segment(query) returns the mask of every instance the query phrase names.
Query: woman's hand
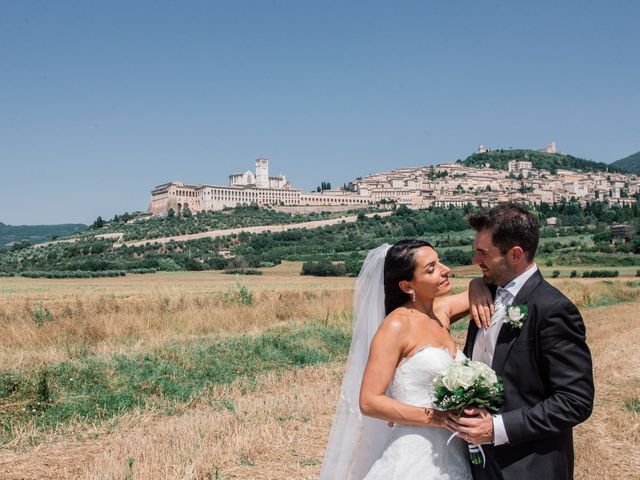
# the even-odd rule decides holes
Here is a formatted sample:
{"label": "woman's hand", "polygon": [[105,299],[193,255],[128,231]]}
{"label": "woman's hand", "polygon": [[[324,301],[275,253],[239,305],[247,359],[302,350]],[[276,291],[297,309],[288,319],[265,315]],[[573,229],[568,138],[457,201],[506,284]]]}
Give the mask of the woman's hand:
{"label": "woman's hand", "polygon": [[[424,424],[436,428],[441,428],[448,429],[447,422],[450,416],[451,411],[443,411],[431,408],[423,407],[418,407],[423,409],[424,413]],[[387,425],[391,428],[396,427],[396,422],[389,421]]]}
{"label": "woman's hand", "polygon": [[476,278],[470,281],[468,293],[469,297],[469,312],[473,320],[476,324],[478,328],[488,328],[491,322],[491,318],[495,311],[495,307],[493,302],[493,298],[489,289],[482,278]]}
{"label": "woman's hand", "polygon": [[446,423],[449,419],[449,411],[445,411],[434,409],[425,409],[425,413],[429,412],[427,415],[428,421],[428,425],[432,427],[448,429],[447,423]]}

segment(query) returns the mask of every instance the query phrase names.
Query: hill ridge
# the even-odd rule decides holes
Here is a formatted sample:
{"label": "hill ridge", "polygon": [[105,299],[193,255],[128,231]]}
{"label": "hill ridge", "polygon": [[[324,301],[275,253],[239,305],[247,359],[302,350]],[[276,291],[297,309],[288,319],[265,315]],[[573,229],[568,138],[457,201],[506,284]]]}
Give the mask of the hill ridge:
{"label": "hill ridge", "polygon": [[65,224],[37,225],[10,225],[0,222],[0,247],[14,243],[24,241],[34,244],[45,242],[49,240],[53,237],[64,236],[74,234],[87,229],[87,225],[81,224],[73,224],[69,223]]}
{"label": "hill ridge", "polygon": [[640,151],[637,152],[626,157],[613,162],[609,165],[615,166],[614,167],[623,169],[631,173],[640,174]]}
{"label": "hill ridge", "polygon": [[621,168],[604,163],[585,159],[566,154],[556,153],[547,153],[534,150],[524,149],[519,149],[505,150],[504,149],[480,153],[476,153],[472,154],[459,163],[469,167],[474,167],[483,166],[488,163],[494,168],[507,170],[509,160],[530,161],[534,168],[548,170],[553,173],[560,169],[588,172],[624,172]]}

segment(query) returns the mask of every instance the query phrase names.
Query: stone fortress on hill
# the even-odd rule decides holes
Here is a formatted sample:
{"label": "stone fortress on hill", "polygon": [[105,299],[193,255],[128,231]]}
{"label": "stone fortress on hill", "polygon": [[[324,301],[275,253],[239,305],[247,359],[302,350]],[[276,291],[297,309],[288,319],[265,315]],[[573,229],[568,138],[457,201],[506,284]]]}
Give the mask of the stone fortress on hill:
{"label": "stone fortress on hill", "polygon": [[[533,168],[531,161],[509,160],[507,170],[490,168],[488,164],[480,168],[467,167],[458,163],[419,167],[401,168],[360,178],[351,182],[349,191],[336,189],[305,193],[291,185],[284,175],[269,177],[269,160],[260,157],[256,162],[255,174],[250,171],[229,175],[229,185],[190,185],[175,181],[157,186],[151,193],[150,214],[164,216],[172,209],[178,213],[183,207],[195,212],[247,205],[286,207],[313,207],[320,210],[324,207],[361,208],[390,201],[413,208],[460,206],[471,204],[489,207],[505,201],[528,203],[556,203],[574,198],[583,204],[594,201],[602,201],[610,204],[629,205],[636,203],[635,197],[640,191],[640,176],[609,172],[579,172],[559,169],[554,174],[546,170]],[[539,151],[556,154],[556,147],[554,143]],[[477,152],[482,153],[490,150],[481,145]]]}

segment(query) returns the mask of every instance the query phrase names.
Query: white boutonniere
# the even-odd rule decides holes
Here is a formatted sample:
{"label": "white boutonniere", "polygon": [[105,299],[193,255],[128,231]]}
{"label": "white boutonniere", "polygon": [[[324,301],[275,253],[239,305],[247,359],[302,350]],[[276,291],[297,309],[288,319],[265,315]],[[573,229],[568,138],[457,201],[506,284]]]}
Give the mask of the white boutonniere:
{"label": "white boutonniere", "polygon": [[516,306],[507,306],[507,317],[506,321],[512,328],[516,329],[520,329],[527,317],[528,313],[528,307],[525,305],[520,305]]}

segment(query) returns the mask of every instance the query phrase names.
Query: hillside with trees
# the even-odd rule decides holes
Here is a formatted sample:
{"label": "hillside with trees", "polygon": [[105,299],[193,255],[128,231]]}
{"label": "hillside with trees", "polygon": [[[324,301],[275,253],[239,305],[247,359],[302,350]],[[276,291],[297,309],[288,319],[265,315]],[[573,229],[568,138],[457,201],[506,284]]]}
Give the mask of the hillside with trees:
{"label": "hillside with trees", "polygon": [[622,169],[631,173],[640,174],[640,151],[629,156],[611,163],[610,165],[616,168]]}
{"label": "hillside with trees", "polygon": [[192,213],[187,207],[176,213],[172,208],[166,217],[157,216],[151,217],[141,213],[116,215],[110,220],[104,220],[99,216],[86,234],[90,236],[97,234],[116,233],[122,233],[124,241],[140,240],[199,233],[214,230],[256,226],[298,223],[308,221],[329,219],[345,215],[345,212],[337,213],[324,213],[296,214],[282,212],[269,208],[260,208],[256,205],[251,205],[218,211],[203,211]]}
{"label": "hillside with trees", "polygon": [[30,244],[34,244],[49,241],[58,237],[65,236],[81,232],[87,229],[87,225],[81,224],[36,225],[26,225],[14,226],[5,224],[0,221],[0,247],[21,242],[26,242]]}
{"label": "hillside with trees", "polygon": [[559,169],[564,169],[587,172],[622,172],[623,170],[615,166],[600,162],[596,162],[564,154],[555,153],[555,154],[523,149],[509,150],[502,150],[491,151],[483,153],[474,153],[459,163],[468,167],[484,167],[487,163],[493,168],[507,170],[509,160],[526,161],[530,161],[535,169],[544,169],[554,173]]}
{"label": "hillside with trees", "polygon": [[[464,216],[479,208],[471,205],[464,208],[434,208],[426,210],[411,210],[402,206],[388,217],[359,215],[357,221],[313,229],[302,229],[254,234],[245,233],[212,239],[206,238],[184,242],[171,242],[163,244],[151,242],[137,246],[118,245],[113,238],[98,238],[78,235],[75,242],[52,244],[36,248],[25,245],[15,245],[10,248],[0,249],[0,274],[21,274],[25,272],[96,272],[103,271],[139,273],[160,270],[165,271],[223,269],[232,270],[273,266],[284,260],[315,262],[324,260],[345,262],[348,273],[357,274],[360,263],[368,250],[386,242],[391,243],[403,238],[423,238],[433,243],[444,262],[450,265],[468,265],[471,261],[473,232],[469,229]],[[597,202],[582,208],[578,203],[564,202],[555,206],[540,204],[534,211],[544,226],[547,218],[556,217],[559,228],[543,228],[542,235],[546,240],[542,241],[540,253],[554,262],[569,261],[579,263],[598,257],[598,262],[604,265],[612,262],[627,265],[640,265],[640,235],[635,235],[631,242],[612,246],[609,225],[616,223],[627,223],[632,225],[636,232],[640,232],[640,210],[638,206],[609,208],[606,204]],[[567,246],[558,239],[565,236],[582,238],[570,240],[574,243]]]}

